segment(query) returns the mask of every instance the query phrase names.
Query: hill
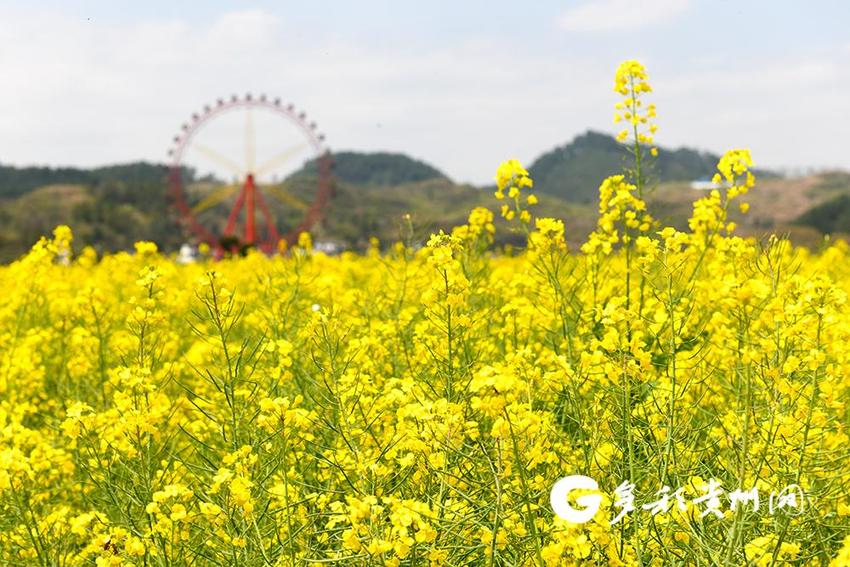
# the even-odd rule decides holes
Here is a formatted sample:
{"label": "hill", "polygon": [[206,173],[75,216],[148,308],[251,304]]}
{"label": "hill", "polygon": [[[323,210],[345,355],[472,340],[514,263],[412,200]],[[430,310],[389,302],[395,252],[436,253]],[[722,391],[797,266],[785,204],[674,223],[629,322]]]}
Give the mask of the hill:
{"label": "hill", "polygon": [[[69,224],[74,229],[77,245],[92,245],[101,252],[129,249],[136,240],[154,240],[163,250],[173,251],[192,237],[179,229],[165,192],[166,165],[141,162],[89,169],[0,166],[0,261],[7,261],[20,255],[57,224]],[[354,249],[365,248],[371,235],[385,242],[400,238],[403,214],[412,213],[417,240],[424,241],[431,232],[460,224],[474,205],[498,210],[491,189],[455,183],[437,168],[403,154],[343,152],[334,155],[335,167],[334,195],[324,221],[313,230],[317,239],[332,240]],[[825,234],[850,234],[850,174],[837,172],[788,180],[761,172],[758,187],[746,199],[753,204],[748,216],[737,215],[741,233],[759,236],[771,231],[788,234],[798,243],[817,247]],[[594,227],[599,181],[623,169],[626,152],[611,136],[589,131],[570,142],[541,156],[530,168],[540,200],[535,214],[565,219],[570,244],[580,243]],[[654,169],[660,182],[647,196],[652,213],[665,223],[685,228],[694,200],[705,194],[690,187],[689,180],[710,176],[718,157],[692,149],[661,149]],[[316,163],[308,162],[279,186],[291,199],[273,204],[275,215],[281,222],[297,222],[314,193]],[[208,192],[217,185],[214,179],[194,180],[193,171],[185,172],[192,191]],[[506,231],[499,231],[499,243],[522,240]],[[213,214],[212,219],[222,227],[226,215]]]}
{"label": "hill", "polygon": [[[136,240],[154,240],[165,249],[176,249],[185,238],[175,229],[175,224],[165,192],[166,166],[142,162],[91,169],[5,168],[7,185],[0,184],[0,260],[7,261],[26,251],[41,235],[48,234],[57,224],[69,224],[74,230],[78,242],[92,245],[100,251],[130,249]],[[28,187],[44,179],[63,179],[66,172],[69,179],[83,181],[55,183],[33,189]]]}
{"label": "hill", "polygon": [[[402,154],[381,152],[372,153],[350,152],[333,153],[333,169],[336,179],[348,183],[362,185],[391,186],[434,179],[448,179],[447,176],[431,165]],[[307,176],[315,176],[317,171],[315,160],[311,160],[290,177]]]}
{"label": "hill", "polygon": [[[174,250],[191,236],[180,232],[165,190],[168,167],[162,164],[139,162],[90,169],[0,166],[0,261],[8,261],[22,254],[42,235],[49,233],[57,224],[69,224],[74,229],[78,243],[91,244],[99,251],[112,251],[131,248],[135,240],[154,240],[163,250]],[[387,224],[388,215],[398,210],[409,211],[426,204],[419,195],[428,195],[427,201],[439,208],[445,197],[458,191],[445,174],[425,163],[402,154],[342,152],[334,155],[334,167],[336,198],[332,203],[327,226],[318,228],[328,237],[351,246],[362,245],[373,234],[390,234]],[[309,200],[316,169],[315,162],[309,162],[286,181],[298,185],[298,194]],[[422,189],[405,196],[404,191],[421,183]],[[194,185],[194,172],[187,170],[185,178]],[[296,219],[301,212],[289,210],[290,216]],[[435,185],[441,187],[442,194],[436,193]]]}
{"label": "hill", "polygon": [[0,165],[0,199],[20,196],[40,187],[55,185],[85,185],[89,186],[112,181],[128,183],[161,183],[168,169],[164,165],[145,162],[135,162],[127,164],[105,166],[91,169],[64,167],[57,168],[45,167],[17,167],[6,165]]}
{"label": "hill", "polygon": [[846,192],[846,187],[850,186],[850,173],[842,172],[829,172],[822,176],[819,183],[812,189],[829,195],[828,199],[810,208],[796,218],[794,224],[801,226],[810,226],[825,234],[850,234],[850,192]]}
{"label": "hill", "polygon": [[[539,192],[558,196],[575,203],[595,203],[598,196],[597,190],[600,181],[613,172],[622,171],[626,166],[626,161],[629,157],[622,144],[610,135],[592,131],[588,131],[566,144],[543,154],[529,166],[529,171]],[[659,147],[657,158],[648,157],[656,182],[687,181],[712,177],[719,157],[713,154],[688,148],[670,149]]]}

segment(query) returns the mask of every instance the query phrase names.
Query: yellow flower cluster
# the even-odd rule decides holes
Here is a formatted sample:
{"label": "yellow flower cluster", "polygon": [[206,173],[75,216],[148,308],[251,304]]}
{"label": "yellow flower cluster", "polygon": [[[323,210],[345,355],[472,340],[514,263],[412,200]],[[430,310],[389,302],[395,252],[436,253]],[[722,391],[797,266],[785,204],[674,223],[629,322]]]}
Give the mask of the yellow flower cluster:
{"label": "yellow flower cluster", "polygon": [[[698,199],[694,204],[693,215],[689,221],[689,225],[694,234],[710,239],[714,234],[724,231],[728,234],[732,234],[736,227],[734,222],[727,223],[729,204],[738,197],[746,194],[755,184],[755,175],[749,170],[753,165],[749,150],[740,149],[727,151],[721,158],[717,167],[718,171],[713,178],[715,185],[725,183],[725,191],[722,195],[720,189],[713,189],[708,196]],[[739,208],[742,213],[746,213],[750,207],[747,203],[741,202]]]}
{"label": "yellow flower cluster", "polygon": [[598,251],[605,255],[610,254],[614,246],[620,243],[628,245],[640,234],[647,233],[654,224],[654,220],[647,211],[646,203],[635,194],[636,187],[626,181],[624,175],[615,175],[604,180],[599,189],[599,218],[597,222],[597,228],[582,246],[582,251],[589,256],[594,256]]}
{"label": "yellow flower cluster", "polygon": [[[641,95],[652,92],[646,69],[640,62],[632,60],[622,62],[616,71],[615,78],[614,91],[625,98],[615,104],[614,123],[626,122],[631,127],[622,129],[617,135],[617,141],[625,142],[632,135],[632,141],[636,146],[645,145],[652,146],[654,142],[654,136],[658,128],[652,119],[656,118],[656,106],[652,104],[645,105]],[[657,150],[654,146],[649,149],[653,156],[657,156]]]}
{"label": "yellow flower cluster", "polygon": [[[89,249],[74,256],[71,229],[60,227],[21,259],[0,269],[0,285],[7,291],[0,319],[0,565],[120,566],[473,565],[847,565],[850,560],[850,383],[850,247],[840,241],[814,254],[776,237],[762,243],[732,235],[727,205],[755,184],[749,153],[738,150],[725,154],[717,168],[724,188],[696,203],[688,230],[657,226],[631,177],[617,174],[601,181],[598,227],[578,252],[565,245],[570,228],[560,219],[527,217],[525,249],[511,256],[493,252],[494,212],[475,208],[465,225],[434,235],[418,250],[410,242],[332,257],[312,250],[307,235],[288,255],[244,257],[179,264],[149,244],[99,258]],[[557,479],[578,473],[598,480],[600,507],[586,524],[571,523],[554,514],[549,494]],[[516,217],[531,203],[529,173],[515,159],[499,166],[496,192],[512,200]],[[617,88],[646,90],[641,68],[629,63]],[[791,514],[775,495],[792,484],[805,496]],[[729,498],[735,492],[757,490],[762,500],[732,508]],[[587,492],[568,497],[576,508]]]}
{"label": "yellow flower cluster", "polygon": [[523,168],[519,161],[515,159],[511,159],[502,163],[498,168],[495,178],[497,185],[495,196],[498,200],[504,200],[506,195],[512,204],[502,204],[501,209],[501,216],[509,221],[518,215],[521,223],[524,227],[531,222],[531,214],[527,207],[537,204],[538,200],[534,194],[528,193],[522,201],[522,189],[532,190],[533,182],[527,170]]}

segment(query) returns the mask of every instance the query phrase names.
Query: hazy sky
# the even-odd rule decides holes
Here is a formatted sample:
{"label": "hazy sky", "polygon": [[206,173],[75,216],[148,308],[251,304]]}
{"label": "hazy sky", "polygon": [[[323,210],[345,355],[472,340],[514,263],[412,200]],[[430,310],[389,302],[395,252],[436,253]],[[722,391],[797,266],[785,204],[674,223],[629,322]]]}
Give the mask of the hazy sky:
{"label": "hazy sky", "polygon": [[502,2],[492,0],[235,2],[184,2],[150,0],[138,2],[58,1],[0,3],[0,163],[86,166],[140,160],[165,161],[169,142],[182,123],[205,103],[233,93],[264,92],[294,103],[319,123],[332,149],[401,151],[431,163],[459,181],[487,182],[501,160],[514,156],[524,162],[590,128],[612,132],[613,74],[619,60],[636,57],[648,66],[659,114],[658,144],[669,146],[687,145],[719,152],[731,147],[750,147],[759,166],[850,166],[846,129],[850,123],[850,2],[817,0],[625,0]]}

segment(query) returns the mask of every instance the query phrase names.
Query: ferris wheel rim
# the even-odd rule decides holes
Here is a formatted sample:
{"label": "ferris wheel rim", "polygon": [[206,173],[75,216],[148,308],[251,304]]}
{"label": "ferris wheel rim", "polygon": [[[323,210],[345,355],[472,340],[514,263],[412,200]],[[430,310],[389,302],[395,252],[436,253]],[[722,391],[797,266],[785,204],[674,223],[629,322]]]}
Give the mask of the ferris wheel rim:
{"label": "ferris wheel rim", "polygon": [[300,111],[291,103],[283,104],[280,98],[270,99],[264,95],[255,97],[249,93],[241,97],[234,95],[227,99],[218,98],[215,105],[204,105],[201,112],[192,113],[191,121],[181,124],[181,132],[172,138],[172,146],[168,152],[172,168],[181,166],[184,152],[190,145],[195,136],[214,118],[240,108],[262,108],[273,111],[287,118],[296,125],[307,138],[314,150],[317,158],[326,152],[331,153],[325,142],[325,135],[318,131],[317,123],[308,121],[306,112]]}

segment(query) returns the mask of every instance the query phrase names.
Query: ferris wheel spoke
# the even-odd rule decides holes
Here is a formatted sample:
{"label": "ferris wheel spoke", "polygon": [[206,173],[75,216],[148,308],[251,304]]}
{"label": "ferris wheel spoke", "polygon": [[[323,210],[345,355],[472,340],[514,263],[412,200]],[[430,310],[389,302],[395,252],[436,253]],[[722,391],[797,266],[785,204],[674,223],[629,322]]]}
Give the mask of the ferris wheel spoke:
{"label": "ferris wheel spoke", "polygon": [[208,147],[197,143],[193,143],[191,148],[204,155],[208,158],[229,170],[234,174],[241,178],[246,172],[236,163],[220,153]]}
{"label": "ferris wheel spoke", "polygon": [[266,161],[258,166],[254,175],[259,176],[268,173],[279,167],[296,155],[302,150],[309,146],[305,143],[301,143],[293,146]]}
{"label": "ferris wheel spoke", "polygon": [[194,206],[192,209],[192,214],[198,214],[215,206],[233,196],[240,188],[237,184],[220,188],[212,192]]}
{"label": "ferris wheel spoke", "polygon": [[300,211],[306,211],[310,206],[305,202],[287,191],[286,189],[280,186],[269,186],[264,188],[267,193],[280,203]]}
{"label": "ferris wheel spoke", "polygon": [[253,172],[255,166],[256,144],[256,139],[252,112],[250,108],[246,108],[245,138],[245,167],[247,172]]}

